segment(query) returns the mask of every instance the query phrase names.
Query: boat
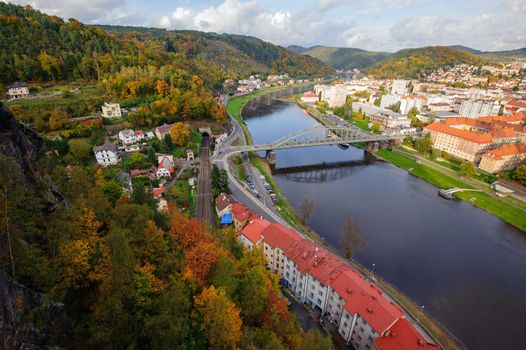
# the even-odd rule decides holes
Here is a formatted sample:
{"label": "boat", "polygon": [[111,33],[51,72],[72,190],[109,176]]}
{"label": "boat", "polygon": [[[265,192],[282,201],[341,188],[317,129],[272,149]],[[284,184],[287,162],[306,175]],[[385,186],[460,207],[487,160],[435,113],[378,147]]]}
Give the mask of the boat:
{"label": "boat", "polygon": [[448,199],[448,200],[453,198],[453,194],[443,189],[441,189],[438,191],[438,195],[446,199]]}
{"label": "boat", "polygon": [[338,144],[337,146],[343,150],[345,150],[349,148],[349,145],[345,144]]}

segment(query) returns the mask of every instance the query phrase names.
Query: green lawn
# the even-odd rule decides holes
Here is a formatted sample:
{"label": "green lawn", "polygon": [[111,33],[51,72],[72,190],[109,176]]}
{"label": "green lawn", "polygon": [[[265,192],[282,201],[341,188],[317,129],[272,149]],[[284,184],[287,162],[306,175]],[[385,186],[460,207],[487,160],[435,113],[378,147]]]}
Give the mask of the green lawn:
{"label": "green lawn", "polygon": [[[418,163],[414,160],[406,156],[386,150],[379,150],[378,155],[385,160],[438,187],[446,189],[457,187],[458,188],[473,188],[473,187],[459,180],[444,174],[439,171]],[[480,192],[456,192],[455,196],[471,203],[476,206],[489,212],[523,231],[526,231],[526,211],[504,202],[486,193]]]}

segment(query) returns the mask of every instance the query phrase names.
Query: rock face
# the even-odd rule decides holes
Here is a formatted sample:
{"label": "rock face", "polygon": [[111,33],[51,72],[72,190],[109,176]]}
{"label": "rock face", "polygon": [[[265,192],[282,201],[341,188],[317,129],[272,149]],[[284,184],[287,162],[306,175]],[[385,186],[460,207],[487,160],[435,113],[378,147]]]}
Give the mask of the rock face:
{"label": "rock face", "polygon": [[55,186],[42,176],[37,163],[38,157],[44,145],[43,139],[39,136],[37,132],[30,127],[23,124],[15,118],[13,114],[0,102],[0,150],[9,156],[14,157],[25,175],[25,181],[29,187],[39,191],[46,202],[45,210],[49,212],[57,208],[60,202],[63,201],[63,196],[56,190]]}
{"label": "rock face", "polygon": [[0,269],[0,349],[61,349],[56,345],[66,343],[65,338],[71,325],[62,304],[50,302],[45,295],[35,292],[11,279],[4,269]]}

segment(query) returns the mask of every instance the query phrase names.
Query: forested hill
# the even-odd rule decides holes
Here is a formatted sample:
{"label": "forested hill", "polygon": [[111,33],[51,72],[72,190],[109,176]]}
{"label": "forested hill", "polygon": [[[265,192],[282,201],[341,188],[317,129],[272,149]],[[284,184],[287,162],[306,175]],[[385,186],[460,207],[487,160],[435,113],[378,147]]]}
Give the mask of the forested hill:
{"label": "forested hill", "polygon": [[470,53],[443,46],[432,46],[420,48],[401,50],[391,55],[386,59],[375,64],[367,72],[375,77],[384,78],[396,78],[400,77],[409,78],[418,78],[435,69],[446,66],[460,64],[464,63],[469,64],[479,64],[483,62],[482,59]]}
{"label": "forested hill", "polygon": [[124,67],[137,66],[156,66],[171,65],[200,76],[211,86],[218,85],[224,78],[238,78],[254,73],[288,73],[295,76],[324,75],[333,72],[330,67],[318,60],[293,53],[283,48],[252,37],[233,35],[221,35],[188,31],[169,31],[158,29],[119,27],[96,27],[83,24],[71,18],[66,22],[59,17],[46,15],[28,6],[24,7],[0,2],[0,83],[9,83],[17,80],[32,81],[88,79],[97,79],[105,75],[114,74]]}
{"label": "forested hill", "polygon": [[390,55],[390,53],[368,51],[356,48],[335,47],[319,46],[314,46],[309,48],[305,48],[300,46],[289,46],[288,49],[294,52],[306,55],[319,59],[337,69],[342,69],[346,70],[351,69],[365,69],[380,61],[381,61]]}

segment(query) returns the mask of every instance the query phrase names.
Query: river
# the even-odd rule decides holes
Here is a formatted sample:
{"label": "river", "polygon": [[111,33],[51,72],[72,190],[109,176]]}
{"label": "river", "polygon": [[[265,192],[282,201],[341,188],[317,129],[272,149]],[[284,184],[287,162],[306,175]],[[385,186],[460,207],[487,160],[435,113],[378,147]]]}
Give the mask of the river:
{"label": "river", "polygon": [[[316,206],[309,224],[322,238],[335,247],[339,247],[339,232],[344,221],[350,218],[359,222],[368,245],[354,256],[356,260],[374,271],[409,296],[454,334],[470,349],[526,349],[526,339],[523,328],[526,324],[526,234],[466,202],[458,200],[448,201],[437,196],[437,188],[386,162],[376,161],[369,164],[357,163],[343,168],[275,175],[275,179],[294,208],[305,195],[315,199]],[[242,112],[255,143],[270,142],[291,132],[318,125],[316,121],[293,103],[275,99],[291,92],[285,91],[260,97],[248,103]],[[344,151],[336,146],[319,147],[276,151],[277,168],[335,162],[363,160],[363,151],[352,147]]]}

